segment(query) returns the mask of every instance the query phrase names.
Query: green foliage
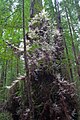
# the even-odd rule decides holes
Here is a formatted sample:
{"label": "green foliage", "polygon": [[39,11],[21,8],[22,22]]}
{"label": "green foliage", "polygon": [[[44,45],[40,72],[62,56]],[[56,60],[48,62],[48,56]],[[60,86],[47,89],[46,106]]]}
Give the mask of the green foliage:
{"label": "green foliage", "polygon": [[[21,59],[20,61],[20,57],[14,54],[14,50],[7,44],[6,45],[6,41],[7,41],[13,45],[19,47],[20,43],[21,42],[23,38],[22,23],[22,0],[6,0],[8,1],[4,0],[0,0],[0,105],[2,101],[2,105],[4,101],[6,101],[7,98],[6,93],[7,95],[5,88],[6,85],[11,85],[11,84],[16,78],[17,77],[20,75],[24,75],[25,71],[24,67],[24,63]],[[25,12],[26,30],[28,30],[28,22],[30,18],[30,0],[25,1]],[[5,112],[1,112],[0,115],[0,120],[11,120],[11,115],[9,113]],[[21,92],[21,88],[20,86],[20,90]]]}
{"label": "green foliage", "polygon": [[5,112],[4,113],[0,113],[0,120],[12,120],[11,115],[9,113]]}
{"label": "green foliage", "polygon": [[35,0],[34,8],[35,14],[37,14],[41,12],[43,8],[42,5],[42,1],[40,0]]}
{"label": "green foliage", "polygon": [[[5,90],[2,88],[6,85],[10,85],[15,79],[19,74],[24,75],[25,71],[24,67],[24,63],[20,58],[20,57],[15,55],[14,52],[15,51],[11,49],[11,47],[6,44],[6,41],[10,42],[13,45],[19,47],[20,43],[21,43],[23,38],[22,21],[22,0],[0,0],[0,80],[2,83],[0,95],[0,99],[1,101],[6,99],[5,94]],[[28,49],[29,54],[33,54],[33,57],[38,59],[38,65],[42,64],[43,60],[46,63],[44,60],[45,55],[45,51],[48,51],[48,55],[52,56],[51,50],[53,50],[53,52],[55,52],[54,48],[51,47],[54,42],[53,36],[54,38],[53,32],[54,32],[53,28],[55,28],[57,24],[57,20],[56,18],[57,14],[55,6],[55,4],[53,4],[52,0],[44,0],[44,7],[45,11],[49,14],[46,17],[46,22],[42,22],[45,20],[45,15],[43,11],[42,12],[43,7],[41,5],[41,0],[35,0],[35,4],[34,7],[35,13],[43,12],[38,15],[35,15],[35,21],[33,18],[30,23],[30,24],[32,28],[30,30],[28,29],[29,25],[30,17],[30,0],[25,0],[25,21],[26,31],[29,31],[29,36],[32,40],[33,44],[29,46],[29,51]],[[69,67],[70,68],[68,61],[69,58],[71,62],[72,73],[73,71],[74,80],[78,79],[77,74],[77,69],[75,59],[73,52],[72,42],[71,40],[73,36],[73,39],[74,43],[77,57],[78,57],[80,50],[80,34],[79,36],[80,30],[80,22],[78,18],[80,13],[79,7],[78,4],[78,0],[76,4],[76,2],[72,0],[61,0],[63,1],[59,3],[60,14],[61,16],[61,23],[63,30],[63,36],[64,36],[68,51],[68,55],[69,55],[67,58],[66,47],[64,50],[65,55],[65,59],[63,60],[62,61],[62,66],[65,64],[67,70],[70,75]],[[0,119],[3,120],[12,120],[7,116],[10,114],[6,113],[0,113]],[[68,22],[66,16],[65,7],[67,8],[68,16],[69,16],[70,24],[72,32],[72,36],[71,36]],[[49,68],[47,68],[47,71],[50,71],[51,67],[54,67],[52,66],[52,62],[51,60],[48,64]],[[41,59],[37,58],[37,52],[41,53]],[[19,91],[21,91],[19,94],[21,94],[23,85],[21,83]],[[59,64],[60,61],[56,60],[56,64]],[[43,28],[46,28],[46,32],[44,32]],[[42,31],[40,31],[40,27],[42,26]],[[44,40],[42,39],[45,39],[45,43],[41,42]],[[51,45],[47,43],[51,42],[49,41],[52,41]],[[40,35],[41,33],[40,32],[41,32],[43,33],[41,37]],[[46,33],[47,31],[47,35],[46,37]],[[42,51],[44,51],[44,55],[43,53]],[[43,15],[43,20],[42,18]],[[49,20],[48,18],[49,16]],[[48,23],[49,21],[49,25]],[[51,28],[52,26],[52,30]],[[40,50],[41,48],[41,52]]]}
{"label": "green foliage", "polygon": [[[0,56],[1,64],[0,64],[2,69],[5,69],[6,78],[6,82],[4,83],[9,84],[15,79],[15,78],[17,75],[17,69],[16,71],[17,63],[17,59],[14,54],[13,50],[8,46],[7,47],[6,41],[8,41],[13,44],[17,46],[19,46],[21,41],[23,37],[22,26],[22,0],[18,1],[20,0],[13,0],[15,1],[8,0],[7,2],[4,0],[0,0],[0,7],[1,5],[0,10]],[[30,16],[30,0],[25,1],[25,14],[26,28],[28,31],[28,23]],[[20,60],[19,58],[18,62],[19,65],[18,66],[19,68],[18,68],[20,71],[22,75],[23,73],[24,72],[21,72],[25,70],[21,69],[22,68],[22,64],[23,64]],[[6,62],[7,60],[7,64],[6,66]]]}
{"label": "green foliage", "polygon": [[30,19],[30,0],[25,0],[25,20],[26,30],[28,30],[28,23]]}
{"label": "green foliage", "polygon": [[56,17],[55,19],[56,15],[55,8],[53,4],[52,0],[44,0],[44,4],[45,2],[44,6],[46,11],[48,12],[52,22],[50,23],[55,23],[55,21]]}
{"label": "green foliage", "polygon": [[[72,38],[75,46],[76,58],[79,54],[80,49],[80,45],[79,42],[80,44],[79,38],[80,40],[79,31],[80,33],[79,20],[79,10],[78,12],[79,6],[79,1],[75,1],[77,0],[73,1],[68,0],[66,1],[67,0],[62,0],[62,1],[58,3],[57,10],[56,12],[56,3],[57,1],[55,0],[54,4],[53,5],[52,0],[45,0],[44,6],[46,10],[49,14],[49,16],[51,19],[52,20],[51,24],[53,24],[52,29],[53,29],[57,22],[58,22],[56,18],[59,14],[58,12],[57,12],[59,8],[59,10],[61,18],[61,24],[63,31],[63,35],[65,39],[66,44],[68,52],[68,57],[66,51],[66,46],[64,50],[65,56],[65,60],[63,60],[63,64],[65,63],[67,67],[67,71],[69,71],[70,66],[68,62],[68,58],[69,60],[70,58],[71,66],[73,73],[74,79],[78,79],[76,80],[80,79],[77,77],[77,70],[76,61],[74,55],[73,47],[72,42]],[[72,36],[71,35],[69,27],[69,25],[66,14],[65,7],[67,8],[67,13],[68,15],[71,28]]]}

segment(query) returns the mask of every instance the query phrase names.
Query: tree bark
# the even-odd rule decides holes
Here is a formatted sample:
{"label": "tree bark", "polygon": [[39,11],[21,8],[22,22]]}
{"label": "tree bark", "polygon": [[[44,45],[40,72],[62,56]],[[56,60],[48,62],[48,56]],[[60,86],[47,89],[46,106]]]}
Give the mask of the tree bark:
{"label": "tree bark", "polygon": [[70,74],[71,75],[67,77],[69,77],[69,80],[73,81],[73,75],[72,71],[71,64],[69,57],[68,49],[66,43],[65,38],[63,34],[63,29],[61,19],[61,14],[60,13],[58,0],[55,0],[55,6],[56,12],[56,16],[57,28],[61,34],[63,38],[63,43],[66,49],[67,59],[68,57],[68,63]]}
{"label": "tree bark", "polygon": [[35,16],[35,14],[39,14],[37,13],[41,12],[42,8],[42,0],[31,0],[30,15],[31,18]]}
{"label": "tree bark", "polygon": [[22,2],[22,11],[23,25],[23,34],[24,48],[24,54],[25,68],[26,75],[25,79],[26,83],[25,81],[26,85],[25,85],[27,89],[28,102],[30,111],[30,118],[29,116],[30,120],[33,120],[34,116],[33,115],[33,107],[32,102],[31,89],[31,84],[29,71],[28,64],[27,52],[26,48],[26,44],[25,31],[25,19],[24,6],[24,0]]}
{"label": "tree bark", "polygon": [[74,42],[73,37],[71,26],[68,14],[67,9],[65,4],[65,6],[66,17],[67,19],[68,25],[71,37],[72,44],[72,48],[75,60],[76,63],[78,76],[80,77],[79,68],[79,66],[77,65],[79,65],[76,53]]}

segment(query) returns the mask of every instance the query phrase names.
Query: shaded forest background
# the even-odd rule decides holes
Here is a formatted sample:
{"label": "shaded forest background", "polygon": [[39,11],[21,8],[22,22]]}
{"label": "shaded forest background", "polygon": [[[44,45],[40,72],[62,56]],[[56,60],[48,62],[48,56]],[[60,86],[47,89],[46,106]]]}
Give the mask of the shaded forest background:
{"label": "shaded forest background", "polygon": [[[37,94],[34,90],[38,91],[38,87],[42,86],[46,88],[46,87],[43,82],[39,83],[40,85],[41,86],[37,86],[36,82],[34,82],[38,80],[40,76],[42,81],[43,77],[45,81],[45,76],[54,78],[56,82],[57,85],[58,83],[57,78],[61,80],[65,79],[68,82],[75,85],[76,91],[78,98],[79,99],[75,98],[79,105],[80,93],[80,1],[78,0],[64,0],[60,1],[56,0],[52,1],[53,0],[30,0],[0,0],[0,119],[3,120],[11,120],[12,113],[11,115],[11,113],[4,110],[6,105],[8,101],[12,100],[13,96],[11,95],[15,95],[21,102],[22,109],[25,109],[25,105],[29,107],[31,110],[30,115],[33,116],[33,103],[40,102],[40,101],[35,98],[36,95],[37,98]],[[50,95],[50,89],[52,86],[51,82],[45,84],[47,85]],[[63,118],[61,119],[70,120],[68,113],[67,116],[66,114],[67,119]],[[46,71],[45,68],[49,74],[44,76],[46,72],[43,74],[44,71]],[[33,89],[35,95],[31,94]],[[54,64],[52,63],[52,59],[55,58],[54,60]],[[39,55],[41,54],[42,55],[44,52],[44,56],[45,57]],[[66,87],[70,84],[66,83]],[[32,95],[34,99],[34,102],[32,100]],[[37,119],[35,120],[42,120],[41,118]],[[64,83],[59,83],[64,86]],[[39,95],[43,93],[44,92],[40,92]],[[78,114],[80,114],[79,111],[79,107],[78,110]],[[46,69],[46,64],[48,64],[47,68]],[[36,75],[34,75],[34,70],[35,71]],[[37,37],[37,32],[39,33]],[[42,72],[40,71],[41,69],[42,67]],[[38,73],[39,71],[39,77],[38,75],[37,71]],[[39,92],[41,89],[39,87]],[[35,80],[34,81],[34,76],[35,76]],[[76,119],[74,118],[74,120],[78,120]],[[42,24],[41,22],[42,19]],[[63,88],[66,89],[65,87]],[[18,119],[13,119],[16,120]]]}

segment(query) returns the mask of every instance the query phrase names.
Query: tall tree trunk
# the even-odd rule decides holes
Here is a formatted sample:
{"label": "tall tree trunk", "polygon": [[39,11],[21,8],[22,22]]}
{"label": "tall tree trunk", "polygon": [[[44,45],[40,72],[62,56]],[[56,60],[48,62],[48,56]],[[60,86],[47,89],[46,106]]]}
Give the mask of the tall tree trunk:
{"label": "tall tree trunk", "polygon": [[[61,34],[63,38],[63,43],[66,49],[67,59],[68,57],[68,63],[70,74],[71,75],[67,77],[69,77],[69,80],[73,81],[73,75],[72,71],[71,64],[69,57],[68,50],[66,43],[65,38],[63,34],[63,29],[61,21],[61,14],[60,13],[58,0],[55,0],[55,6],[56,12],[56,16],[57,28]],[[66,71],[67,73],[67,70]]]}
{"label": "tall tree trunk", "polygon": [[31,18],[35,16],[34,15],[39,13],[39,11],[40,13],[43,7],[42,6],[42,0],[31,0],[30,15]]}
{"label": "tall tree trunk", "polygon": [[[4,59],[2,67],[1,80],[1,81],[3,85],[3,87],[6,83],[7,72],[7,68],[8,60]],[[6,47],[5,49],[5,58],[6,56]]]}
{"label": "tall tree trunk", "polygon": [[[56,14],[56,18],[57,28],[61,34],[61,32],[62,32],[60,28],[61,26],[61,19],[60,15],[59,6],[58,0],[55,0],[55,4]],[[62,58],[60,58],[60,64],[62,62]],[[61,70],[61,77],[62,75],[62,68],[60,68]]]}
{"label": "tall tree trunk", "polygon": [[28,100],[30,112],[30,118],[29,116],[30,120],[32,119],[33,120],[34,116],[33,115],[33,107],[32,102],[31,89],[31,84],[29,71],[28,64],[27,52],[26,48],[26,44],[25,31],[25,19],[24,6],[24,0],[22,0],[22,6],[23,10],[22,10],[23,24],[23,33],[24,47],[24,55],[25,67],[26,75],[25,79],[26,83],[25,81],[26,86],[25,84],[27,91]]}
{"label": "tall tree trunk", "polygon": [[69,17],[66,6],[65,4],[65,10],[68,23],[68,25],[71,37],[72,44],[72,48],[75,59],[75,61],[76,63],[78,76],[80,76],[79,69],[78,63],[79,65],[78,61],[75,48],[73,37],[72,30],[70,22]]}
{"label": "tall tree trunk", "polygon": [[62,32],[61,19],[60,11],[59,8],[59,4],[58,0],[55,0],[55,6],[56,12],[56,16],[57,28],[58,29],[61,34]]}
{"label": "tall tree trunk", "polygon": [[2,70],[1,73],[1,79],[0,83],[3,83],[4,77],[4,72],[5,66],[4,61],[1,69]]}

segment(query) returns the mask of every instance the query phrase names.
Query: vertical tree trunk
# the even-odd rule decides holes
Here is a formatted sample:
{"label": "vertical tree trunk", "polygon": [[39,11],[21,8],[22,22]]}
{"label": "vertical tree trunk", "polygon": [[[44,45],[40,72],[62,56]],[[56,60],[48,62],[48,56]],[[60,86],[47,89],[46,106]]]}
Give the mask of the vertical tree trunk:
{"label": "vertical tree trunk", "polygon": [[58,0],[55,0],[55,6],[56,12],[56,16],[57,28],[58,29],[61,34],[62,32],[61,20],[61,16],[60,13]]}
{"label": "vertical tree trunk", "polygon": [[0,83],[3,83],[4,77],[4,70],[5,66],[4,61],[1,69],[2,70],[1,73],[1,79]]}
{"label": "vertical tree trunk", "polygon": [[75,48],[73,37],[71,26],[68,14],[66,6],[65,5],[65,10],[68,23],[70,33],[71,37],[72,45],[73,55],[74,53],[75,61],[76,63],[78,76],[80,76],[79,69],[78,63],[79,65],[78,61]]}
{"label": "vertical tree trunk", "polygon": [[[7,72],[7,68],[8,60],[4,59],[2,67],[1,80],[1,81],[3,85],[3,87],[6,83]],[[5,49],[5,58],[6,56],[6,47]]]}
{"label": "vertical tree trunk", "polygon": [[26,75],[25,79],[26,83],[25,81],[26,85],[25,85],[27,90],[28,100],[30,112],[30,120],[32,119],[33,120],[34,116],[33,115],[33,109],[32,102],[31,89],[30,75],[29,73],[28,62],[27,54],[26,45],[25,31],[25,19],[24,6],[24,0],[22,0],[22,6],[23,10],[22,10],[23,24],[23,33],[24,47],[24,55],[25,67]]}
{"label": "vertical tree trunk", "polygon": [[31,4],[30,11],[30,16],[31,18],[34,17],[34,6],[35,0],[31,0]]}
{"label": "vertical tree trunk", "polygon": [[39,13],[40,11],[41,13],[42,7],[42,0],[31,0],[30,15],[31,18],[35,16],[34,15]]}
{"label": "vertical tree trunk", "polygon": [[[17,61],[16,66],[17,78],[19,75],[19,71],[20,73],[19,66],[20,62],[19,64],[20,59],[20,55],[18,55],[16,59]],[[18,43],[18,47],[19,49],[19,45]]]}
{"label": "vertical tree trunk", "polygon": [[55,6],[56,12],[56,16],[57,28],[61,34],[63,38],[63,43],[66,49],[67,59],[68,57],[68,63],[70,74],[70,76],[68,76],[71,81],[73,81],[73,75],[72,71],[71,64],[69,57],[68,50],[66,43],[65,38],[63,34],[63,30],[61,20],[61,14],[60,13],[58,0],[55,0]]}
{"label": "vertical tree trunk", "polygon": [[[61,31],[62,33],[60,26],[61,28],[61,20],[59,8],[58,0],[55,0],[55,4],[56,14],[56,18],[57,28],[61,34]],[[60,58],[60,64],[62,62],[62,58]],[[60,68],[61,70],[61,77],[62,75],[62,68]]]}

